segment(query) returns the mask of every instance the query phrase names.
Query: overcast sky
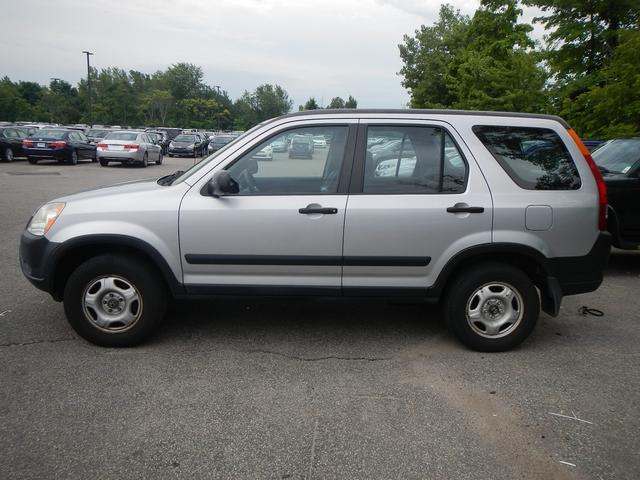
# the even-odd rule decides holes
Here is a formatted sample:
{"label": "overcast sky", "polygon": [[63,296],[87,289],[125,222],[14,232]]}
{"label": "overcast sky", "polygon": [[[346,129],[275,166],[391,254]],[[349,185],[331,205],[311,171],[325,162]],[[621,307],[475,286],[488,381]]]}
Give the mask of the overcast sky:
{"label": "overcast sky", "polygon": [[[3,59],[0,76],[8,75],[12,80],[29,80],[48,85],[50,77],[57,77],[75,84],[86,75],[86,61],[82,49],[94,52],[91,62],[98,69],[113,66],[150,73],[178,62],[189,62],[203,67],[206,84],[221,86],[233,99],[263,83],[277,83],[285,88],[294,101],[294,109],[312,95],[325,106],[332,97],[353,95],[362,107],[404,108],[409,98],[397,73],[402,68],[397,46],[405,33],[412,33],[422,24],[431,25],[437,18],[440,1],[424,0],[141,0],[20,0],[3,2],[0,44]],[[448,0],[465,14],[472,14],[480,2],[472,0]]]}

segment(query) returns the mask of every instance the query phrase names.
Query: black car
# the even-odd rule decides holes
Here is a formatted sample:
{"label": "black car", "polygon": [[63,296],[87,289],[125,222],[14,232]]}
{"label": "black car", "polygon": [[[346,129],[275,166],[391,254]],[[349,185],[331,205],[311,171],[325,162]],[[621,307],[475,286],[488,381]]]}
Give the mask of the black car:
{"label": "black car", "polygon": [[612,234],[614,246],[624,249],[636,249],[640,244],[640,137],[611,140],[594,151],[592,157],[600,169],[607,187],[609,205],[608,209],[609,217],[608,221],[609,229]]}
{"label": "black car", "polygon": [[169,144],[171,141],[166,131],[155,130],[151,130],[147,129],[145,132],[152,135],[157,140],[157,144],[161,147],[163,155],[166,155],[168,152]]}
{"label": "black car", "polygon": [[26,136],[23,131],[20,130],[16,127],[7,126],[3,127],[0,127],[0,155],[2,159],[9,162],[13,161],[15,157],[24,155],[22,145],[23,140]]}
{"label": "black car", "polygon": [[22,143],[23,150],[30,164],[35,164],[40,160],[49,159],[56,160],[61,163],[65,162],[74,165],[81,159],[89,159],[96,162],[96,145],[91,143],[85,134],[80,131],[56,128],[58,129],[41,129]]}
{"label": "black car", "polygon": [[160,127],[151,127],[144,130],[147,131],[161,131],[166,133],[170,140],[172,140],[179,135],[182,134],[182,130],[180,128]]}
{"label": "black car", "polygon": [[222,134],[224,135],[215,135],[210,141],[208,145],[208,153],[210,154],[220,149],[237,138],[232,135],[228,135]]}
{"label": "black car", "polygon": [[203,146],[201,137],[194,133],[190,134],[181,134],[174,138],[169,144],[168,153],[170,157],[177,156],[188,156],[192,157],[200,155],[203,153]]}

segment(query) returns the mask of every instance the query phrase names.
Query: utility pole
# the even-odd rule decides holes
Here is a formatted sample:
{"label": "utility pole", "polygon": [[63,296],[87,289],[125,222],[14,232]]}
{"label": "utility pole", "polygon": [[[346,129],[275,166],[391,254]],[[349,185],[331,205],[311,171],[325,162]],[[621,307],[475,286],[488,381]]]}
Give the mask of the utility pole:
{"label": "utility pole", "polygon": [[[217,130],[220,131],[220,113],[218,113],[217,118]],[[220,96],[220,88],[222,88],[218,85],[214,85],[214,87],[217,91],[218,97]]]}
{"label": "utility pole", "polygon": [[91,86],[90,65],[90,61],[89,57],[94,53],[87,51],[82,51],[82,53],[86,54],[87,64],[87,73],[88,95],[89,117],[89,126],[93,126],[92,111],[92,107]]}

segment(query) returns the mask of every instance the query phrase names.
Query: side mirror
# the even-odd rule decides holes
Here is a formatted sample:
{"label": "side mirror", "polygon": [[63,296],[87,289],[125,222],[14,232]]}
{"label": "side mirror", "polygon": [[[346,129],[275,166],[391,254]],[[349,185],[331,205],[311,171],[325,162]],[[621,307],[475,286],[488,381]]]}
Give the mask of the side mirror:
{"label": "side mirror", "polygon": [[214,175],[208,183],[207,188],[209,195],[218,198],[225,195],[235,194],[239,193],[239,184],[230,176],[229,172],[225,170],[222,170],[215,173]]}

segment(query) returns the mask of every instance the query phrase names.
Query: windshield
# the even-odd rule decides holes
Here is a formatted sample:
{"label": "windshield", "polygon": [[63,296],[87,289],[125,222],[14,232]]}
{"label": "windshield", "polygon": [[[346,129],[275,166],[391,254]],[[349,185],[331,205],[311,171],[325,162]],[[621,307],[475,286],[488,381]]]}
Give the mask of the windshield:
{"label": "windshield", "polygon": [[133,141],[137,139],[137,133],[127,132],[111,132],[104,137],[104,140],[114,140]]}
{"label": "windshield", "polygon": [[37,132],[33,136],[40,138],[45,138],[60,139],[64,138],[64,137],[67,132],[68,131],[62,130],[48,130],[44,129]]}
{"label": "windshield", "polygon": [[245,138],[264,125],[264,122],[263,122],[246,131],[246,132],[239,136],[233,139],[211,155],[199,162],[194,165],[173,181],[172,184],[179,183],[183,181],[190,176],[194,174],[199,170],[203,168],[220,155],[224,153],[240,139]]}
{"label": "windshield", "polygon": [[179,142],[195,142],[196,138],[196,136],[194,135],[178,135],[174,140],[174,141]]}
{"label": "windshield", "polygon": [[628,172],[636,162],[640,161],[640,138],[626,139],[613,140],[607,143],[596,150],[592,154],[593,159],[599,167],[603,167],[608,172],[624,174]]}

